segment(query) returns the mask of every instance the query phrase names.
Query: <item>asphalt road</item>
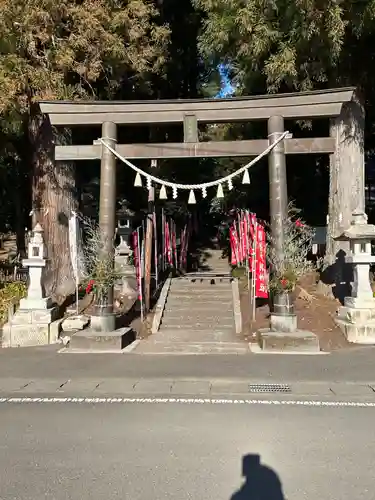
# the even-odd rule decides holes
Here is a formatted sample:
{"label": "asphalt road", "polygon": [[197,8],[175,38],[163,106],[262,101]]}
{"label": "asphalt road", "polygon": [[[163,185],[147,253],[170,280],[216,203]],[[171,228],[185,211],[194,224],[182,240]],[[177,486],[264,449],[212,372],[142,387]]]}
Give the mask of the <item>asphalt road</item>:
{"label": "asphalt road", "polygon": [[227,404],[210,405],[160,404],[13,404],[0,404],[0,500],[103,500],[127,499],[131,500],[184,499],[207,500],[268,500],[337,499],[344,500],[375,499],[375,479],[373,468],[375,449],[374,408],[302,407]]}

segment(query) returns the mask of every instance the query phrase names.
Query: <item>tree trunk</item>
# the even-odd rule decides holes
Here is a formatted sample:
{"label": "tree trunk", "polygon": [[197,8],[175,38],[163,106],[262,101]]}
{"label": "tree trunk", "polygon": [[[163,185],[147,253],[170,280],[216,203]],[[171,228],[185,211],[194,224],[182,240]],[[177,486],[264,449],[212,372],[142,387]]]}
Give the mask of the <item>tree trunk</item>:
{"label": "tree trunk", "polygon": [[71,162],[55,162],[54,157],[54,144],[63,144],[68,142],[70,138],[70,131],[65,129],[57,131],[50,124],[48,117],[41,115],[38,106],[31,107],[29,126],[29,138],[33,153],[32,159],[33,167],[32,201],[33,209],[33,226],[39,221],[44,231],[44,238],[47,251],[47,264],[43,279],[43,283],[47,297],[51,296],[59,303],[63,302],[66,297],[75,290],[75,284],[69,249],[69,219],[73,210],[77,210],[78,205],[75,184],[75,165]]}
{"label": "tree trunk", "polygon": [[351,269],[344,263],[349,251],[349,242],[335,240],[350,226],[353,211],[357,209],[365,210],[364,149],[364,108],[356,95],[352,101],[344,104],[340,116],[331,120],[330,135],[335,139],[336,151],[330,157],[329,213],[328,214],[325,268],[323,275],[323,282],[331,287],[334,296],[342,300],[344,295],[350,293]]}

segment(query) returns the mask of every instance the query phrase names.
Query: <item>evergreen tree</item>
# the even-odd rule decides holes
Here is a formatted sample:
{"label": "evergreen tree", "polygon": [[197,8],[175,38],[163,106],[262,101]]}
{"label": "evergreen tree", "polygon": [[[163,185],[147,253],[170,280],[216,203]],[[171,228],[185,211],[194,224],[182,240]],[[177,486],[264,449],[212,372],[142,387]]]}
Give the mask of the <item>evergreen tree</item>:
{"label": "evergreen tree", "polygon": [[26,140],[29,168],[33,174],[33,208],[44,229],[48,252],[49,264],[45,285],[48,293],[64,297],[72,290],[73,284],[69,253],[60,249],[68,248],[68,220],[72,210],[77,207],[74,164],[53,161],[53,146],[70,140],[71,130],[54,131],[45,117],[40,114],[38,101],[44,99],[109,98],[124,85],[131,88],[148,85],[151,75],[161,73],[166,59],[169,29],[158,20],[158,12],[153,3],[147,0],[60,0],[2,0],[0,12],[0,111],[5,123]]}

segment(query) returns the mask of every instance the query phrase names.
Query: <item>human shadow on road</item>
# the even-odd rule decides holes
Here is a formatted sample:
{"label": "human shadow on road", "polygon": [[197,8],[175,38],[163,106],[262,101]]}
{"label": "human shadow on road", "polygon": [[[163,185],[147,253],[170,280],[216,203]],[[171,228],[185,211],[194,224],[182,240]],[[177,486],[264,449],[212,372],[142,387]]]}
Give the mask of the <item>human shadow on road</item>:
{"label": "human shadow on road", "polygon": [[242,468],[242,474],[245,478],[245,482],[239,490],[232,495],[231,500],[285,500],[280,479],[275,471],[265,465],[261,464],[260,457],[258,454],[248,454],[243,457]]}

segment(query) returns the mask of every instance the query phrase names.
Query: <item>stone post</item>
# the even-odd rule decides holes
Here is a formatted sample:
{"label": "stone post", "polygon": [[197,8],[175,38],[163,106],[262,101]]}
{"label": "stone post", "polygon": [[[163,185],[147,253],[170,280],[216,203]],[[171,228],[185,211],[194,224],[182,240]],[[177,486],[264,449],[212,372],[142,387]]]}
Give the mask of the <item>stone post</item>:
{"label": "stone post", "polygon": [[[338,238],[343,231],[350,226],[352,214],[356,210],[365,211],[365,180],[364,147],[365,114],[363,105],[357,93],[355,93],[351,102],[343,104],[341,112],[339,116],[331,119],[330,128],[330,135],[335,141],[335,152],[330,155],[329,215],[328,213],[327,247],[326,256],[327,264],[334,264],[337,258],[337,254],[341,249],[347,256],[349,252],[349,243]],[[335,281],[342,281],[343,270],[337,269]]]}
{"label": "stone post", "polygon": [[[281,265],[284,261],[284,228],[288,213],[287,181],[286,174],[286,165],[284,141],[280,141],[269,154],[269,171],[270,193],[270,208],[271,230],[273,241],[277,254],[278,260]],[[272,144],[284,133],[284,119],[280,116],[272,116],[268,121],[268,135],[269,143]],[[281,297],[274,296],[274,306],[275,312],[282,313],[287,313],[286,308],[287,304],[283,304]]]}
{"label": "stone post", "polygon": [[[116,157],[104,146],[102,146],[100,190],[99,226],[104,242],[104,251],[108,254],[113,256],[113,267],[114,265],[114,247],[116,216]],[[115,327],[115,319],[113,313],[113,304],[114,300],[113,287],[108,290],[107,301],[104,307],[97,308],[98,315],[106,316],[106,324],[101,325],[100,330],[112,331]],[[102,137],[112,148],[116,148],[117,136],[117,125],[111,122],[105,122],[102,126]],[[95,328],[94,321],[92,320],[92,327]]]}

